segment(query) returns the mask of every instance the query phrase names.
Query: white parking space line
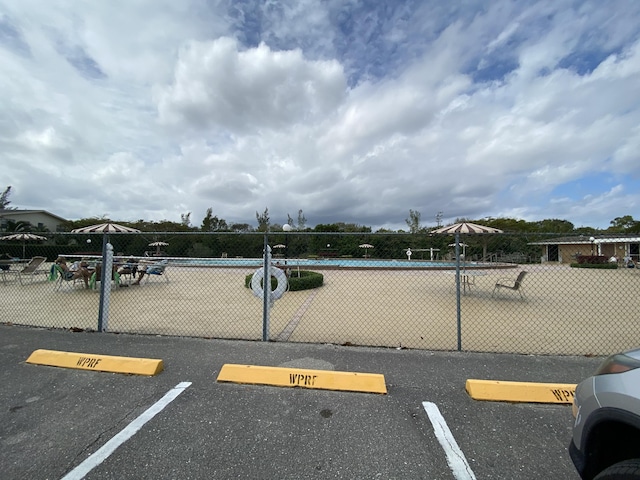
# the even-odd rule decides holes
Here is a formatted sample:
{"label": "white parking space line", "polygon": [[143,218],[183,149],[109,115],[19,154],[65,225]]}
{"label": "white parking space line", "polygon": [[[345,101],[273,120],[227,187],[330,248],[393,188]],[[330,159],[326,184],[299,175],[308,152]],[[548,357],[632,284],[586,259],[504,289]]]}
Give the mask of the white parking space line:
{"label": "white parking space line", "polygon": [[150,420],[161,411],[187,388],[191,385],[191,382],[181,382],[171,390],[163,396],[160,400],[150,407],[104,445],[74,469],[61,479],[64,480],[81,480],[94,468],[100,464],[113,453],[116,449],[130,438],[137,432]]}
{"label": "white parking space line", "polygon": [[423,402],[423,406],[433,426],[435,434],[438,440],[445,452],[448,464],[456,480],[475,480],[476,478],[467,461],[463,453],[457,444],[452,434],[440,412],[436,404],[429,402]]}

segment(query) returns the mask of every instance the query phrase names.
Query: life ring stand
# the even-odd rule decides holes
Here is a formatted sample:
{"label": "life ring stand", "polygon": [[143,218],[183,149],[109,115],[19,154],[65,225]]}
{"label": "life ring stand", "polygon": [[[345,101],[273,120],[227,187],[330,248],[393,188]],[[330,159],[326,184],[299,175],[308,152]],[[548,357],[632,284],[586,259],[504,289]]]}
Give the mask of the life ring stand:
{"label": "life ring stand", "polygon": [[[288,283],[285,272],[279,268],[275,267],[271,267],[270,270],[271,276],[275,277],[277,281],[277,285],[275,289],[271,291],[271,301],[276,300],[281,298],[288,289]],[[254,274],[251,281],[251,286],[253,293],[256,297],[261,297],[265,294],[262,285],[264,277],[264,267],[260,267]]]}

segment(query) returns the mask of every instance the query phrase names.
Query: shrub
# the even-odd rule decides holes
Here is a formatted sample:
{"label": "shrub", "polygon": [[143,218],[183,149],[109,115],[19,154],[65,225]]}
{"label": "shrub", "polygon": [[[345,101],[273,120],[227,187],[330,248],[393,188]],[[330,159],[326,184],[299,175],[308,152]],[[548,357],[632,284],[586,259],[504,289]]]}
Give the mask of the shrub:
{"label": "shrub", "polygon": [[577,263],[581,265],[584,264],[588,264],[592,265],[599,264],[608,264],[608,257],[600,255],[580,255],[576,257]]}
{"label": "shrub", "polygon": [[606,263],[602,264],[596,263],[570,263],[571,267],[576,268],[581,268],[604,269],[617,269],[618,265],[615,263]]}
{"label": "shrub", "polygon": [[298,270],[293,270],[289,279],[289,291],[297,291],[318,288],[323,285],[324,278],[323,274],[317,272],[301,270],[298,278]]}
{"label": "shrub", "polygon": [[[321,287],[323,284],[324,276],[318,272],[302,270],[292,270],[289,280],[289,291],[299,291]],[[253,275],[254,274],[250,274],[245,277],[245,287],[249,289]],[[272,275],[271,280],[271,289],[274,290],[277,285],[276,279]]]}

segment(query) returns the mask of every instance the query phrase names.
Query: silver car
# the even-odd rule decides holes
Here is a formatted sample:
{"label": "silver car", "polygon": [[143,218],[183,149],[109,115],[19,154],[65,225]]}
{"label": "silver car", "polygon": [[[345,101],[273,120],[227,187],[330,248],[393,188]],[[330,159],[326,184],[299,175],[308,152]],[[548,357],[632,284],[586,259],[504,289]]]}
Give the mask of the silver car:
{"label": "silver car", "polygon": [[577,386],[573,403],[573,415],[575,419],[572,441],[569,448],[571,458],[582,479],[640,479],[640,348],[609,356],[600,366],[594,375],[584,380]]}

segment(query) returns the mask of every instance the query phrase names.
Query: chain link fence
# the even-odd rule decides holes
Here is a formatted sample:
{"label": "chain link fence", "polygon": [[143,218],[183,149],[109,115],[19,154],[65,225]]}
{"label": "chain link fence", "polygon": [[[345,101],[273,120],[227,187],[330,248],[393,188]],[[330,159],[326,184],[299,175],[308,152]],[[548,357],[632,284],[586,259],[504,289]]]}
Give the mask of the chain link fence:
{"label": "chain link fence", "polygon": [[[272,264],[289,278],[288,290],[271,307],[266,335],[270,341],[323,343],[434,350],[567,355],[605,355],[640,344],[637,300],[640,293],[640,269],[625,267],[622,256],[637,251],[633,242],[606,244],[578,237],[561,240],[552,235],[482,235],[438,236],[399,234],[283,233],[269,233],[266,239],[273,252]],[[144,334],[254,340],[264,340],[264,304],[250,286],[252,274],[263,265],[264,234],[143,233],[139,234],[112,234],[107,238],[115,253],[113,273],[105,272],[105,288],[101,288],[102,235],[58,234],[41,244],[2,243],[0,323],[35,327]],[[65,256],[70,269],[75,262],[85,262],[89,274],[88,289],[81,274],[66,280],[54,264],[58,256]],[[42,263],[34,267],[26,260],[43,256]],[[595,268],[589,261],[577,264],[585,258],[603,262]]]}

